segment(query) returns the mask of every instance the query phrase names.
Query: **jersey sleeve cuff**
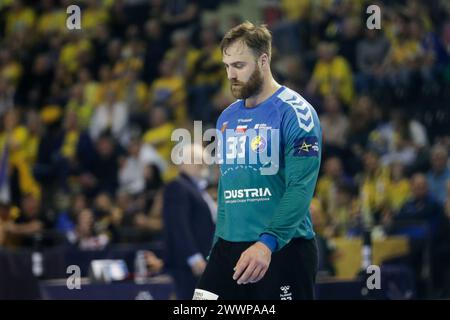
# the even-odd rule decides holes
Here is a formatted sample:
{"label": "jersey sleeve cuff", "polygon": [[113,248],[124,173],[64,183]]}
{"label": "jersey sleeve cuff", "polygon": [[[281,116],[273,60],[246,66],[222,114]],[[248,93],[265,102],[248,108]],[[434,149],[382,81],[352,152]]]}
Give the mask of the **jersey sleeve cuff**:
{"label": "jersey sleeve cuff", "polygon": [[273,253],[277,248],[278,246],[278,243],[276,237],[272,235],[267,233],[263,233],[259,238],[259,241],[266,245]]}

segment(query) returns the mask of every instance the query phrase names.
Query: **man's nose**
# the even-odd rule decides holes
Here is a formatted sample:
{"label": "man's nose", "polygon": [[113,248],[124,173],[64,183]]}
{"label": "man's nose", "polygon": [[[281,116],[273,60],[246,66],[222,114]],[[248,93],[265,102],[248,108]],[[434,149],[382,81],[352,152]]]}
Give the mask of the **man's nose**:
{"label": "man's nose", "polygon": [[236,70],[235,72],[234,68],[229,68],[227,71],[227,76],[229,80],[231,80],[236,79],[237,75],[236,74]]}

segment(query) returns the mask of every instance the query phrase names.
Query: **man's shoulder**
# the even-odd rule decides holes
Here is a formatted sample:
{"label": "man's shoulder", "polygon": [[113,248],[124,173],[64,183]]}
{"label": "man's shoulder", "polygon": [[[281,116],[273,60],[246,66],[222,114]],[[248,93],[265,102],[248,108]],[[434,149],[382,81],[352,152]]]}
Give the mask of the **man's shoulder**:
{"label": "man's shoulder", "polygon": [[236,112],[239,110],[239,106],[242,102],[242,100],[240,98],[232,103],[227,107],[223,110],[218,118],[217,122],[218,126],[220,122],[224,122]]}
{"label": "man's shoulder", "polygon": [[171,193],[175,191],[179,191],[184,193],[191,189],[193,187],[191,181],[188,180],[190,179],[186,177],[182,174],[179,174],[176,178],[171,181],[167,183],[164,189],[166,193]]}
{"label": "man's shoulder", "polygon": [[228,114],[228,113],[236,111],[239,107],[239,106],[242,102],[242,99],[238,99],[232,103],[222,111],[222,115],[224,114]]}
{"label": "man's shoulder", "polygon": [[299,93],[289,88],[285,87],[278,95],[276,104],[278,104],[283,121],[288,121],[291,119],[295,119],[298,123],[300,128],[306,131],[306,132],[310,132],[314,127],[320,127],[319,119],[316,111],[312,105]]}
{"label": "man's shoulder", "polygon": [[285,88],[277,95],[276,99],[276,103],[279,104],[281,109],[285,112],[289,110],[296,111],[296,109],[303,110],[309,108],[315,111],[314,107],[299,93],[287,87],[283,87]]}

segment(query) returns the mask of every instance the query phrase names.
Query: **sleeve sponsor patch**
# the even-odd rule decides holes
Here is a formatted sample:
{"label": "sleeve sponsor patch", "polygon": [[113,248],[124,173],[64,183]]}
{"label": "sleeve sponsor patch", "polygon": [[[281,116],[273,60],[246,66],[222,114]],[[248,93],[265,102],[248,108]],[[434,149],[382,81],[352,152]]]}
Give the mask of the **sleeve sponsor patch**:
{"label": "sleeve sponsor patch", "polygon": [[309,137],[305,137],[298,139],[296,139],[294,143],[294,156],[305,157],[318,157],[319,153],[319,145],[318,138],[315,136],[307,136]]}

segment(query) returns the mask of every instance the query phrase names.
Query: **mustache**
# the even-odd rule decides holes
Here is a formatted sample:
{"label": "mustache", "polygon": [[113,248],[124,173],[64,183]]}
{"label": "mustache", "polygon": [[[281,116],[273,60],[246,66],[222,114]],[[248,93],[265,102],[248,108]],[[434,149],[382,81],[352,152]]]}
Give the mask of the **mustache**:
{"label": "mustache", "polygon": [[231,85],[244,85],[244,83],[237,80],[231,80]]}

